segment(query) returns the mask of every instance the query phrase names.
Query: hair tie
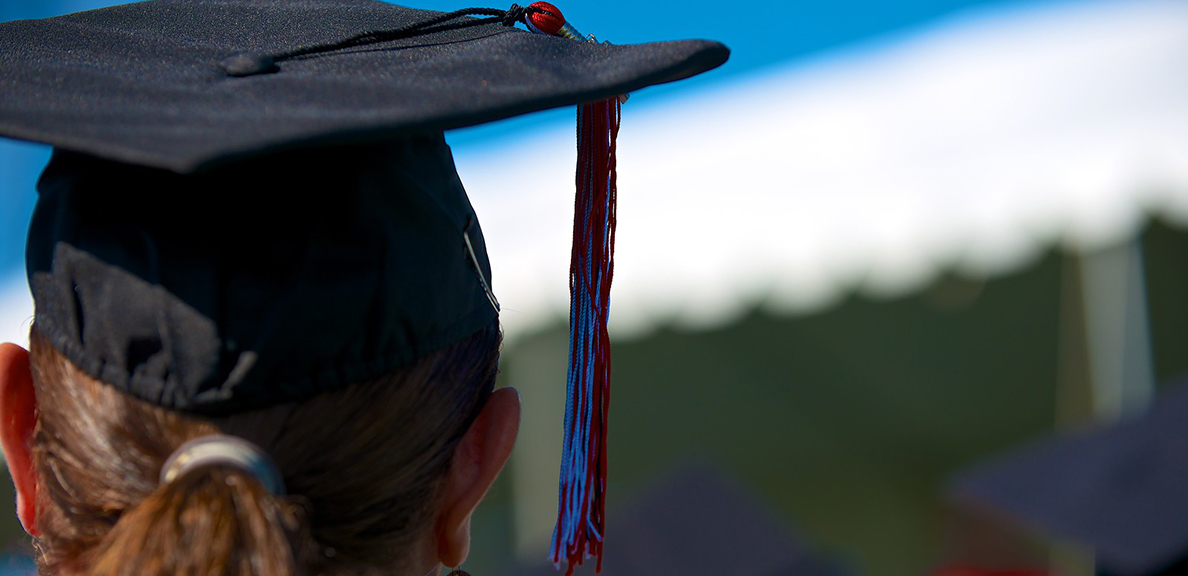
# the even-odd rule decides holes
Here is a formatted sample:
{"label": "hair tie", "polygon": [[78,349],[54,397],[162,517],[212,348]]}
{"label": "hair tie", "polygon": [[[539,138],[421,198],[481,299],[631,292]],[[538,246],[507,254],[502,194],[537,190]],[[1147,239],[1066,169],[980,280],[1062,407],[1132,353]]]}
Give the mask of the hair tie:
{"label": "hair tie", "polygon": [[284,495],[285,489],[282,474],[266,452],[254,444],[238,437],[226,435],[208,435],[191,440],[181,445],[166,461],[161,470],[160,479],[161,484],[165,484],[193,469],[205,466],[222,465],[238,468],[254,476],[274,495]]}

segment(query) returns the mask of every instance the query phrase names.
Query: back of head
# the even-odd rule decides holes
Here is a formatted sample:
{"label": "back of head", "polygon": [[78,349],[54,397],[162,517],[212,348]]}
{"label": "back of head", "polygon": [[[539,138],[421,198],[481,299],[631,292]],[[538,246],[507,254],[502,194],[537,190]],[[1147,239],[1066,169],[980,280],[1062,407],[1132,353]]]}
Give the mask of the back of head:
{"label": "back of head", "polygon": [[[0,24],[0,74],[12,87],[0,101],[0,134],[50,144],[58,150],[42,178],[27,247],[27,271],[35,306],[33,359],[37,374],[19,374],[42,407],[32,438],[32,465],[24,452],[18,476],[35,477],[43,570],[52,573],[111,575],[336,574],[400,571],[402,564],[457,563],[466,557],[469,515],[507,459],[518,423],[519,403],[501,391],[490,395],[499,343],[498,312],[483,236],[441,132],[559,106],[580,105],[578,171],[571,291],[574,323],[569,408],[565,472],[553,559],[574,564],[601,552],[610,343],[606,327],[613,262],[616,184],[614,152],[623,94],[701,73],[725,62],[729,51],[719,43],[695,40],[618,46],[586,40],[549,4],[435,13],[369,0],[173,0],[141,2],[43,20]],[[161,466],[188,440],[218,432],[248,440],[268,452],[289,488],[285,496],[268,493],[250,474],[227,466],[197,468],[160,483]],[[439,498],[440,551],[418,548]]]}
{"label": "back of head", "polygon": [[[434,506],[457,444],[481,408],[494,383],[500,335],[494,324],[467,338],[380,379],[329,392],[300,403],[217,418],[197,418],[143,402],[83,374],[34,329],[31,350],[40,418],[31,443],[41,482],[38,497],[40,570],[42,574],[89,574],[97,576],[140,576],[287,575],[401,573],[416,559],[417,546],[430,527]],[[165,461],[185,441],[220,432],[238,436],[265,448],[283,474],[288,493],[274,496],[253,475],[230,466],[197,467],[164,484],[158,480]]]}

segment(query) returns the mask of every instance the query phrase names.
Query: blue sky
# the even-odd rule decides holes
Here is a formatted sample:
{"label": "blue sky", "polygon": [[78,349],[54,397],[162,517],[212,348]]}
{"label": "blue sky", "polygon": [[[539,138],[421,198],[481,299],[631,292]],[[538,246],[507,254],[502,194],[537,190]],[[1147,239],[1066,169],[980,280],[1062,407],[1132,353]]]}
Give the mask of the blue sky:
{"label": "blue sky", "polygon": [[[743,78],[771,66],[860,43],[906,33],[964,12],[1040,3],[1033,0],[926,0],[829,2],[798,0],[755,0],[740,8],[735,4],[700,0],[652,0],[648,2],[608,1],[557,3],[571,23],[581,31],[618,44],[688,38],[709,38],[722,41],[733,49],[731,61],[721,69],[679,85],[684,93]],[[35,197],[33,190],[37,175],[49,155],[45,147],[0,140],[0,278],[14,275],[22,266],[24,234]],[[455,146],[481,145],[552,122],[571,122],[572,110],[557,110],[490,125],[457,131],[449,136]],[[97,0],[5,0],[0,6],[0,20],[44,17],[111,4]],[[678,88],[667,86],[646,90],[633,105],[661,102]],[[429,9],[450,10],[465,6],[450,0],[424,0],[414,5]]]}

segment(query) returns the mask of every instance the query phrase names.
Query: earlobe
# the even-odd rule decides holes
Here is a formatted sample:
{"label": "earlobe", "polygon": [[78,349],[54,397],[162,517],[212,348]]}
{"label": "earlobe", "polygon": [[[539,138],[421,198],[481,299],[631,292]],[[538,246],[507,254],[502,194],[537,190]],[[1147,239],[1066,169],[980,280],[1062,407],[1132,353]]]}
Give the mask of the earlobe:
{"label": "earlobe", "polygon": [[29,353],[18,345],[5,343],[0,345],[0,443],[16,492],[18,516],[27,533],[35,537],[39,537],[36,505],[37,479],[30,448],[30,441],[37,422],[36,402]]}
{"label": "earlobe", "polygon": [[445,566],[459,566],[467,558],[470,543],[469,534],[470,520],[472,513],[492,485],[510,456],[518,431],[520,419],[520,399],[517,391],[511,388],[503,388],[492,393],[482,411],[458,446],[447,480],[445,495],[438,516],[437,532],[439,561]]}

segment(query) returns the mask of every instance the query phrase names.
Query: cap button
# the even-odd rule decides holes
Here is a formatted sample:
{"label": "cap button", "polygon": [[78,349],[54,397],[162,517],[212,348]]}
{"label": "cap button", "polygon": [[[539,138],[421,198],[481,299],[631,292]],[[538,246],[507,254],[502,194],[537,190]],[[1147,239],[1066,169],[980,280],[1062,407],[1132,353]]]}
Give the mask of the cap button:
{"label": "cap button", "polygon": [[558,8],[550,3],[542,1],[531,3],[530,7],[545,11],[541,12],[529,13],[528,18],[529,22],[534,26],[542,33],[548,35],[558,35],[563,26],[566,24],[566,20]]}
{"label": "cap button", "polygon": [[241,53],[222,60],[219,65],[228,76],[235,77],[243,77],[276,72],[278,69],[273,58],[267,54]]}

